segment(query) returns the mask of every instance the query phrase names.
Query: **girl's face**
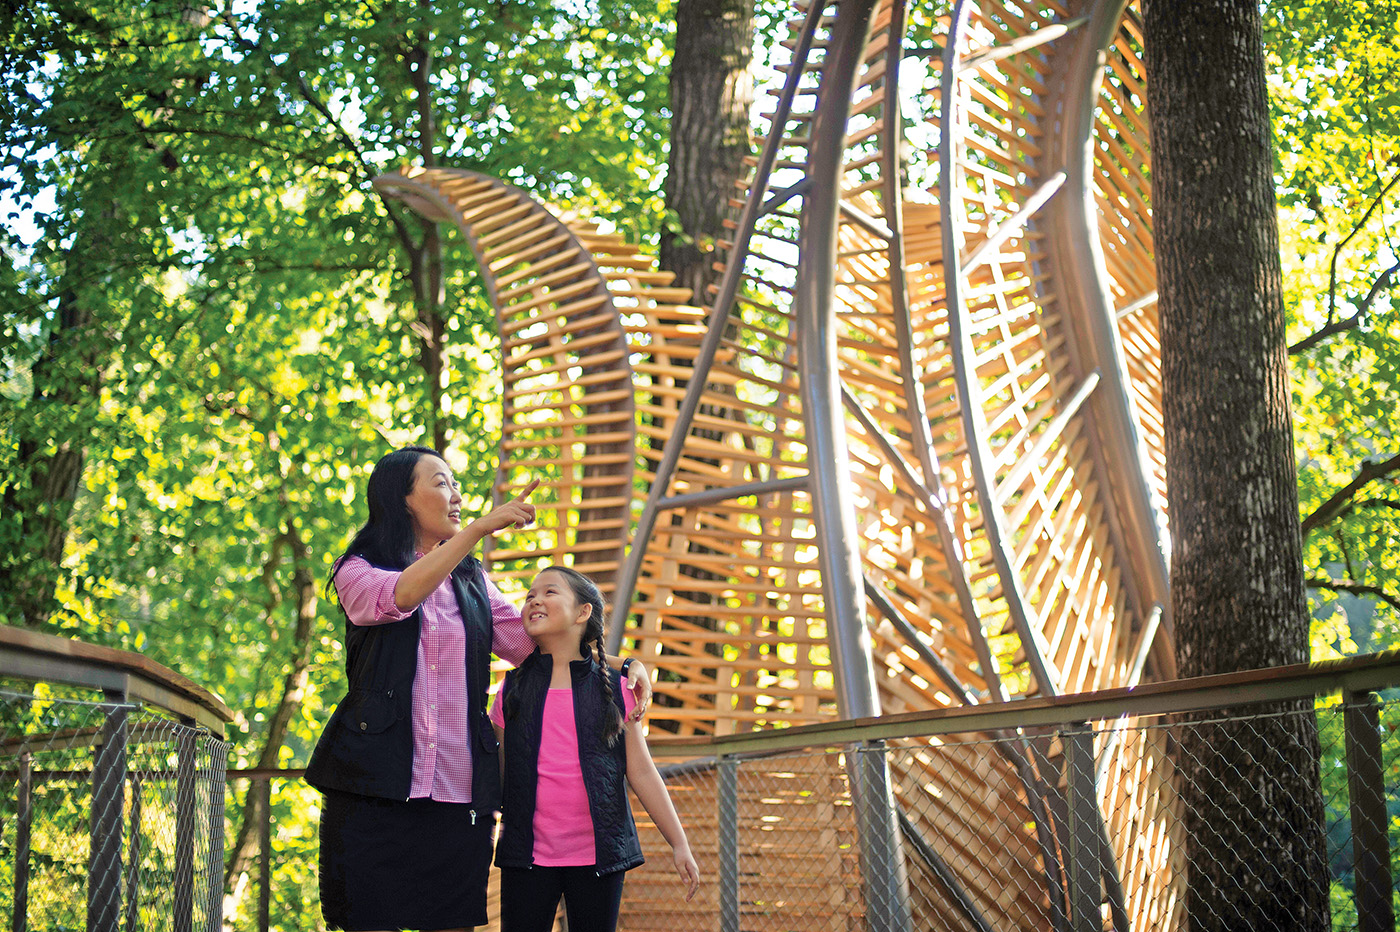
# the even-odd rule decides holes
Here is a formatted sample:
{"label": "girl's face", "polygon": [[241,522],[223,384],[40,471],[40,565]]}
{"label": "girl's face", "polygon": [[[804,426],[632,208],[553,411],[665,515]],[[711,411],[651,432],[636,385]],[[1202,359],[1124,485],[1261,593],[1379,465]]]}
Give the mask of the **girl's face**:
{"label": "girl's face", "polygon": [[459,488],[450,468],[440,457],[424,454],[415,465],[411,490],[404,500],[412,520],[418,547],[425,552],[442,541],[454,536],[461,527],[460,515],[461,497]]}
{"label": "girl's face", "polygon": [[562,573],[546,570],[537,575],[525,598],[523,617],[525,631],[538,642],[569,641],[579,645],[593,606],[577,599],[567,579]]}

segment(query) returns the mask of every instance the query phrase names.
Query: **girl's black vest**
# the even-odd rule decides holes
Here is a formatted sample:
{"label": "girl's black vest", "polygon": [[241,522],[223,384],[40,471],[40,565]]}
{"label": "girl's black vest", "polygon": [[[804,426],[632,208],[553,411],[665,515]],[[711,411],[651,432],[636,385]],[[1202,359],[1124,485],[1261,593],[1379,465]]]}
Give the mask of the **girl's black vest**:
{"label": "girl's black vest", "polygon": [[[612,679],[613,701],[621,714],[625,714],[620,675],[587,659],[570,662],[571,681],[580,764],[593,824],[596,857],[595,870],[599,875],[631,869],[644,862],[627,794],[625,736],[620,736],[610,748],[603,740],[600,731],[607,700],[599,670]],[[533,827],[544,704],[552,674],[553,658],[537,650],[517,669],[507,673],[502,689],[502,700],[512,696],[512,716],[506,720],[504,753],[505,773],[502,827],[496,850],[496,864],[501,867],[524,868],[533,867],[534,832]]]}
{"label": "girl's black vest", "polygon": [[[413,751],[412,694],[422,613],[421,608],[404,620],[362,627],[346,621],[348,691],[331,716],[313,752],[305,774],[306,782],[321,790],[337,790],[367,796],[406,800],[411,788]],[[492,642],[492,614],[479,560],[469,556],[449,578],[465,627],[469,741],[472,749],[472,809],[489,812],[500,806],[500,783],[496,739],[485,710]]]}

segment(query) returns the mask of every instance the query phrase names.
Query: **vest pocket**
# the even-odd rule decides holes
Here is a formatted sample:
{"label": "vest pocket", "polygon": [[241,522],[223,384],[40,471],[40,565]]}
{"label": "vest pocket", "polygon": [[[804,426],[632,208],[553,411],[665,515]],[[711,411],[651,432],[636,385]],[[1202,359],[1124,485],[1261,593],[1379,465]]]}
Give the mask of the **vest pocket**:
{"label": "vest pocket", "polygon": [[396,690],[352,692],[345,700],[341,717],[342,728],[352,733],[367,734],[380,734],[402,719],[401,702]]}

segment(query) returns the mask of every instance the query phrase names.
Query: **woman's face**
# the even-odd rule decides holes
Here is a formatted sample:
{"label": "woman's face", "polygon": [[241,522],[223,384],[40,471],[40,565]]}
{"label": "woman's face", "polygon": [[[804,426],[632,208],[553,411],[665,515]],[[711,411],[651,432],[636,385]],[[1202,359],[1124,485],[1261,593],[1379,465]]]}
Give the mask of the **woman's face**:
{"label": "woman's face", "polygon": [[461,497],[458,485],[448,464],[438,456],[424,454],[415,464],[411,491],[404,500],[412,520],[417,544],[424,552],[456,534],[461,525],[460,514]]}
{"label": "woman's face", "polygon": [[578,600],[567,578],[561,573],[546,569],[537,575],[526,596],[524,606],[523,621],[526,632],[537,640],[561,636],[566,632],[574,634],[581,640],[585,623],[592,612],[592,606]]}

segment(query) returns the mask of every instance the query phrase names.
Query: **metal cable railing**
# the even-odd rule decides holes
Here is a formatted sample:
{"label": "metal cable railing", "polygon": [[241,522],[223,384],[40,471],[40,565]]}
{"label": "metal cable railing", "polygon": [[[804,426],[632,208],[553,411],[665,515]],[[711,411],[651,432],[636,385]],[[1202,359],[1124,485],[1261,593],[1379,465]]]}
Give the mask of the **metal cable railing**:
{"label": "metal cable railing", "polygon": [[[628,875],[620,927],[633,932],[783,932],[867,929],[870,906],[860,860],[860,800],[851,796],[852,769],[881,763],[892,776],[905,878],[906,903],[879,905],[884,916],[908,910],[910,929],[967,932],[1018,930],[1168,930],[1188,928],[1189,914],[1229,908],[1187,896],[1189,865],[1218,862],[1220,903],[1250,901],[1252,888],[1278,892],[1280,876],[1330,897],[1333,930],[1393,928],[1397,888],[1390,863],[1400,832],[1400,744],[1399,652],[1349,660],[1099,692],[712,738],[670,738],[654,732],[650,742],[700,863],[705,884],[690,904],[681,899],[667,847],[635,800],[633,805],[648,861]],[[289,840],[272,839],[247,893],[259,897],[230,918],[231,928],[315,927],[320,913],[307,879],[314,877],[314,839]],[[1278,802],[1292,798],[1293,774],[1286,755],[1269,760],[1284,736],[1316,732],[1318,769],[1303,820]],[[1221,843],[1218,837],[1254,824],[1272,799],[1281,826],[1311,824],[1319,844],[1267,847],[1272,863],[1256,855],[1262,835]],[[232,777],[276,793],[266,811],[306,804],[309,792],[291,771],[242,771]],[[1027,754],[1052,803],[1037,816],[1013,759]],[[1057,882],[1049,883],[1031,820],[1048,820]],[[1208,765],[1203,752],[1236,759],[1236,770]],[[1214,786],[1198,777],[1206,771],[1238,775]],[[1218,820],[1232,808],[1243,816],[1228,826]],[[1287,902],[1257,904],[1286,915]],[[1205,925],[1230,927],[1228,913]],[[1262,862],[1276,877],[1256,875]],[[1219,798],[1203,805],[1202,789]],[[1104,879],[1123,878],[1116,892]]]}
{"label": "metal cable railing", "polygon": [[11,930],[84,928],[98,932],[170,929],[179,932],[220,930],[224,837],[224,784],[228,748],[222,730],[232,714],[216,696],[142,656],[0,626],[0,784],[0,896],[9,893]]}

